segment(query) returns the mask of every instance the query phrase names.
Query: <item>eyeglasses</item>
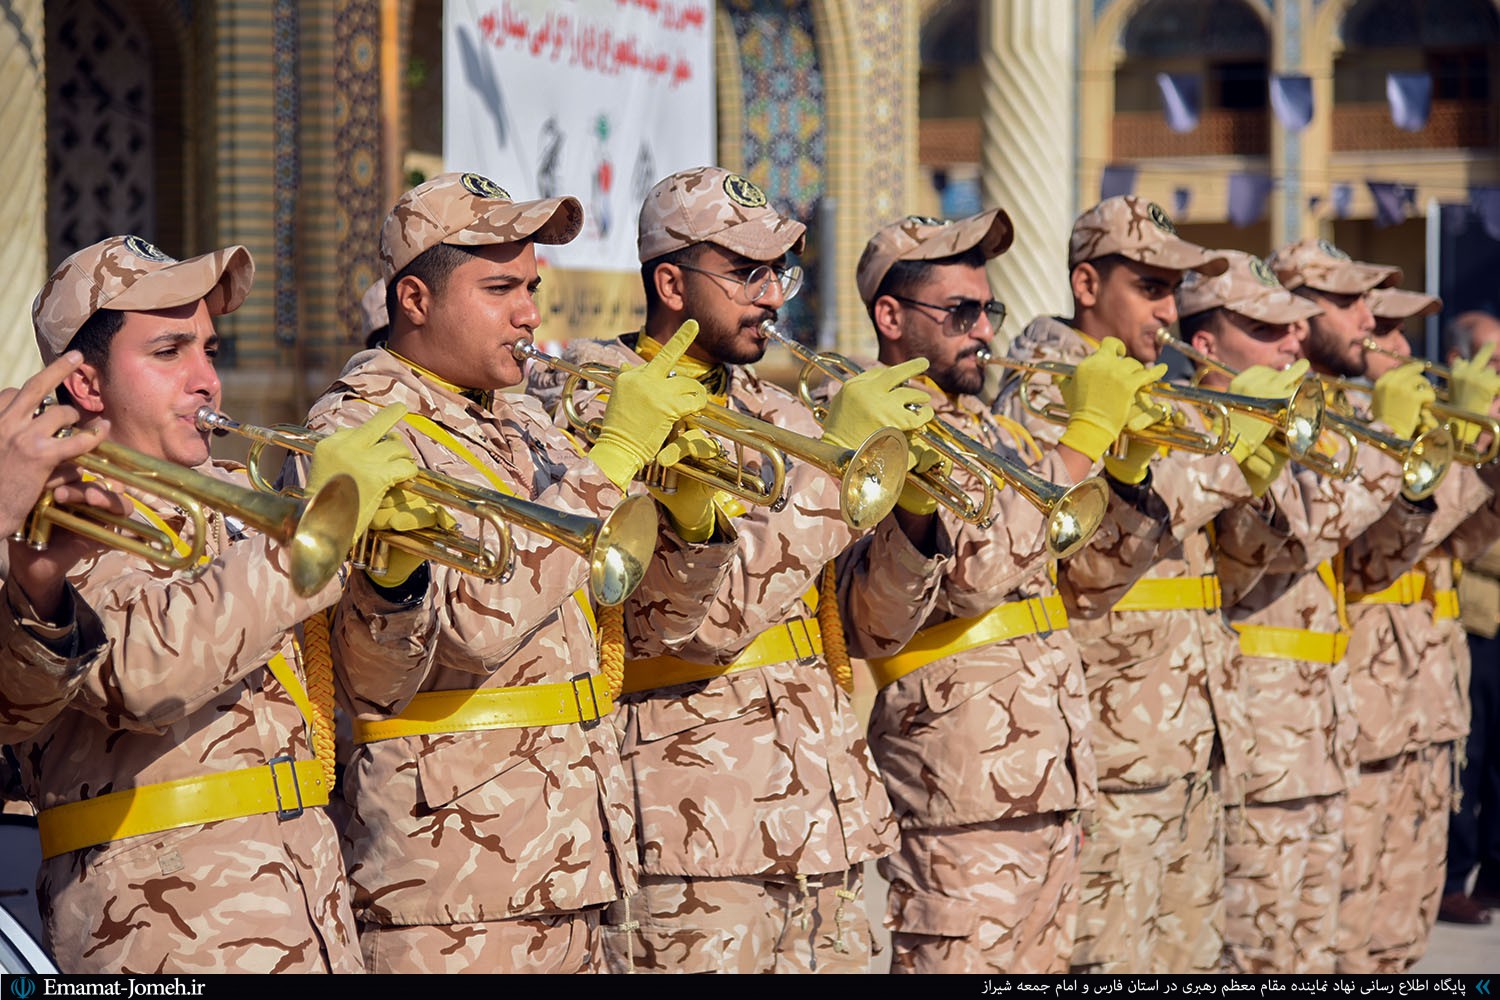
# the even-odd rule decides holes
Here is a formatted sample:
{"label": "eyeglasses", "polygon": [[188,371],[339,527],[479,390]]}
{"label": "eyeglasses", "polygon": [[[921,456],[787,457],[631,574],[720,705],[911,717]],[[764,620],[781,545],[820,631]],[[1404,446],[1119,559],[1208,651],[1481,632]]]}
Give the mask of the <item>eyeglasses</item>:
{"label": "eyeglasses", "polygon": [[894,299],[907,304],[939,311],[947,315],[939,322],[945,324],[945,332],[955,336],[967,333],[974,327],[982,314],[988,317],[992,328],[1001,327],[1007,314],[1007,308],[1004,303],[994,299],[984,302],[972,299],[965,299],[953,305],[939,305],[892,294]]}
{"label": "eyeglasses", "polygon": [[804,274],[803,269],[796,265],[781,268],[764,265],[755,266],[741,277],[742,270],[727,274],[723,274],[681,262],[681,268],[739,284],[747,302],[755,303],[767,294],[774,280],[779,286],[783,300],[791,300],[802,287]]}

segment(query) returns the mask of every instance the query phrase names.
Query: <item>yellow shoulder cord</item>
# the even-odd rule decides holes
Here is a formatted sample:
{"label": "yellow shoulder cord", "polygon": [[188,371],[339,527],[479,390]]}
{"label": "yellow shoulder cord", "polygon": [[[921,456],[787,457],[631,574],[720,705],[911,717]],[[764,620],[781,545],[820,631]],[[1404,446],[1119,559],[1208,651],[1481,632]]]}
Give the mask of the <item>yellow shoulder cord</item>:
{"label": "yellow shoulder cord", "polygon": [[[596,632],[598,651],[598,666],[607,683],[607,688],[612,700],[618,700],[622,693],[625,673],[626,643],[622,605],[601,606],[596,622],[590,617],[590,623]],[[563,434],[581,457],[587,455],[580,442],[573,434],[563,429]],[[583,601],[580,605],[588,618],[592,609],[590,602]]]}
{"label": "yellow shoulder cord", "polygon": [[[164,535],[172,539],[173,548],[180,555],[185,555],[192,549],[178,533],[171,529],[158,514],[133,496],[127,496],[136,511],[147,521]],[[199,564],[205,564],[212,560],[205,545],[204,553]]]}
{"label": "yellow shoulder cord", "polygon": [[845,635],[838,609],[835,563],[830,560],[823,568],[818,589],[816,616],[821,634],[825,659],[834,679],[847,693],[852,694],[854,690],[852,668],[849,660]]}
{"label": "yellow shoulder cord", "polygon": [[1331,562],[1326,560],[1318,564],[1317,573],[1334,598],[1341,630],[1347,634],[1350,630],[1347,609],[1346,593],[1343,581],[1344,563],[1344,553],[1340,552],[1334,556]]}
{"label": "yellow shoulder cord", "polygon": [[322,766],[327,787],[332,791],[335,781],[336,751],[333,709],[334,697],[329,611],[324,610],[309,617],[303,624],[303,662],[306,675],[312,746],[316,757]]}

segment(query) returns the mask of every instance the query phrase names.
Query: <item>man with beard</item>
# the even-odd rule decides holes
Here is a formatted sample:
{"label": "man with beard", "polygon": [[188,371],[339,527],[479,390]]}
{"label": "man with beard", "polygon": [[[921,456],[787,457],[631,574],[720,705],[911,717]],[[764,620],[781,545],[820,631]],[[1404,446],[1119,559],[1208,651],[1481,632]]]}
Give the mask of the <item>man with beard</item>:
{"label": "man with beard", "polygon": [[[1346,793],[1352,782],[1354,723],[1350,701],[1344,581],[1369,577],[1348,567],[1344,552],[1396,505],[1393,535],[1406,545],[1421,536],[1423,511],[1397,498],[1402,485],[1400,466],[1388,457],[1361,449],[1357,476],[1349,480],[1319,474],[1304,464],[1289,464],[1284,452],[1257,477],[1276,512],[1247,546],[1229,543],[1235,524],[1252,516],[1244,511],[1226,511],[1218,517],[1221,567],[1256,566],[1263,575],[1252,587],[1225,588],[1227,614],[1239,636],[1236,665],[1255,739],[1242,801],[1226,811],[1226,969],[1239,972],[1327,972],[1333,970]],[[1369,331],[1363,293],[1389,276],[1383,269],[1328,266],[1336,293],[1291,295],[1277,280],[1282,271],[1300,288],[1306,278],[1289,257],[1266,261],[1235,251],[1224,278],[1186,285],[1178,296],[1184,333],[1207,357],[1233,368],[1256,362],[1282,364],[1302,345],[1315,369],[1361,359],[1364,351],[1348,352],[1347,341]],[[1412,395],[1410,383],[1399,381],[1382,391],[1376,413],[1391,420]],[[1205,385],[1222,386],[1230,380],[1221,373],[1205,372]],[[1286,370],[1299,381],[1309,364],[1303,361]]]}
{"label": "man with beard", "polygon": [[[1129,438],[1126,451],[1104,457],[1117,508],[1093,544],[1063,565],[1059,573],[1073,638],[1080,645],[1093,722],[1091,733],[1099,774],[1098,807],[1084,840],[1078,932],[1071,965],[1083,972],[1211,972],[1218,968],[1223,932],[1223,801],[1237,799],[1250,741],[1240,694],[1230,667],[1233,638],[1221,619],[1221,579],[1210,522],[1224,510],[1252,503],[1255,522],[1271,515],[1254,495],[1248,471],[1265,461],[1266,423],[1231,413],[1232,452],[1224,456],[1160,450],[1148,440]],[[1178,319],[1174,292],[1188,271],[1214,276],[1226,270],[1223,257],[1181,239],[1162,208],[1144,199],[1128,196],[1106,199],[1075,220],[1068,255],[1074,309],[1072,318],[1038,317],[1010,346],[1011,359],[1079,364],[1112,336],[1144,365],[1159,358],[1158,332]],[[1060,428],[1031,415],[1008,385],[998,404],[1040,441],[1057,442]],[[1268,396],[1287,393],[1274,371],[1253,367],[1238,380],[1234,390]],[[1190,426],[1206,430],[1195,411],[1181,414]],[[1259,532],[1249,522],[1240,528],[1253,538]]]}
{"label": "man with beard", "polygon": [[[1436,509],[1417,550],[1385,555],[1388,524],[1379,524],[1366,537],[1374,559],[1393,559],[1403,568],[1413,556],[1416,564],[1390,585],[1374,592],[1349,595],[1350,661],[1355,715],[1359,723],[1359,779],[1350,793],[1344,835],[1348,851],[1339,910],[1338,972],[1402,972],[1421,957],[1441,902],[1455,752],[1468,730],[1468,648],[1457,620],[1454,560],[1476,557],[1500,530],[1500,511],[1494,488],[1500,480],[1494,465],[1477,468],[1455,463],[1433,497]],[[1377,384],[1411,357],[1410,346],[1401,328],[1403,320],[1437,313],[1440,299],[1391,287],[1368,293],[1374,325],[1370,340],[1389,354],[1368,350],[1366,378]],[[1482,357],[1456,361],[1447,387],[1455,406],[1489,412],[1499,380]],[[1475,439],[1479,427],[1461,422],[1449,426],[1456,438]]]}
{"label": "man with beard", "polygon": [[[922,495],[903,497],[897,516],[913,541],[933,536],[945,557],[937,601],[909,643],[876,643],[871,636],[851,634],[850,652],[867,658],[880,689],[872,712],[869,741],[901,825],[901,848],[878,864],[890,883],[886,921],[893,934],[893,973],[1062,973],[1070,966],[1077,907],[1080,812],[1093,808],[1095,777],[1082,665],[1052,573],[1044,514],[1015,488],[997,494],[994,523],[983,527],[967,523]],[[867,243],[855,275],[878,341],[880,362],[891,366],[924,357],[931,365],[919,384],[928,390],[939,419],[1015,464],[1061,485],[1081,481],[1123,430],[1138,390],[1159,378],[1161,371],[1104,349],[1082,362],[1069,388],[1073,408],[1059,445],[1043,456],[1022,428],[991,413],[979,399],[988,347],[1005,313],[990,291],[984,264],[1010,247],[1013,227],[1005,211],[994,209],[953,223],[911,216],[880,229]],[[895,577],[918,563],[916,550],[877,563],[858,545],[853,560],[862,572],[889,576],[888,588],[902,590]],[[909,613],[909,605],[878,609],[890,621]]]}
{"label": "man with beard", "polygon": [[[785,506],[746,506],[684,479],[663,501],[686,538],[719,531],[736,540],[736,558],[720,584],[701,593],[708,617],[687,642],[665,642],[662,620],[672,609],[647,607],[629,617],[625,711],[615,717],[634,792],[643,875],[640,894],[609,909],[606,940],[613,971],[868,972],[871,947],[862,888],[861,865],[893,850],[896,825],[847,694],[849,678],[830,563],[860,535],[839,517],[839,483],[815,467],[788,457]],[[677,172],[654,185],[640,211],[638,241],[647,305],[644,329],[604,342],[573,342],[573,360],[632,366],[657,355],[667,335],[689,316],[700,324],[700,334],[676,370],[699,380],[714,399],[736,411],[849,449],[880,427],[916,428],[932,417],[923,392],[900,385],[926,366],[918,361],[852,379],[832,400],[823,429],[795,397],[748,368],[766,352],[765,323],[800,285],[801,271],[785,258],[803,247],[804,225],[779,213],[751,181],[718,167],[701,167]],[[931,553],[915,553],[912,592],[882,594],[877,606],[928,602],[937,564]],[[875,529],[873,545],[911,548],[890,516]],[[535,374],[534,391],[556,380]],[[850,628],[885,626],[853,620]]]}

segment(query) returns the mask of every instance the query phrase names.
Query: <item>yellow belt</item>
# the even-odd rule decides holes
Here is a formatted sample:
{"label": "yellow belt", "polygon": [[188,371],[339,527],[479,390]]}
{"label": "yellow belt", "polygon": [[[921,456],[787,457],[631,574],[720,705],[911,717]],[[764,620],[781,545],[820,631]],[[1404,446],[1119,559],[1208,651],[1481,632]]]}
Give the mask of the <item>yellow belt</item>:
{"label": "yellow belt", "polygon": [[1454,620],[1460,618],[1460,608],[1457,590],[1444,590],[1434,593],[1434,606],[1433,617],[1434,621]]}
{"label": "yellow belt", "polygon": [[140,786],[45,809],[37,817],[44,859],[99,844],[195,825],[274,812],[281,820],[297,817],[305,807],[327,806],[330,790],[324,781],[322,764],[316,759],[293,761],[287,757],[277,757],[267,765]]}
{"label": "yellow belt", "polygon": [[1343,632],[1324,632],[1283,627],[1250,625],[1234,625],[1240,636],[1239,642],[1241,654],[1252,657],[1288,659],[1333,665],[1344,657],[1348,643],[1348,634]]}
{"label": "yellow belt", "polygon": [[1414,570],[1402,575],[1389,586],[1381,591],[1352,598],[1352,603],[1363,604],[1392,604],[1409,605],[1417,603],[1423,599],[1427,581],[1426,575],[1422,571]]}
{"label": "yellow belt", "polygon": [[605,684],[595,684],[595,674],[582,674],[566,682],[491,689],[424,692],[416,695],[399,715],[384,720],[370,721],[356,720],[353,725],[355,743],[367,743],[401,737],[595,722],[612,711],[613,703]]}
{"label": "yellow belt", "polygon": [[662,656],[627,661],[623,693],[634,693],[707,679],[797,659],[805,659],[821,656],[823,651],[820,626],[815,619],[798,618],[761,633],[735,660],[726,665],[696,663],[668,656]]}
{"label": "yellow belt", "polygon": [[1113,606],[1112,611],[1156,611],[1186,609],[1216,610],[1222,606],[1221,585],[1216,575],[1179,578],[1142,578]]}
{"label": "yellow belt", "polygon": [[975,648],[1024,636],[1068,628],[1069,622],[1061,597],[1051,596],[1007,603],[977,617],[953,620],[919,631],[901,652],[889,657],[870,659],[868,665],[878,687],[884,687],[912,672],[939,659]]}

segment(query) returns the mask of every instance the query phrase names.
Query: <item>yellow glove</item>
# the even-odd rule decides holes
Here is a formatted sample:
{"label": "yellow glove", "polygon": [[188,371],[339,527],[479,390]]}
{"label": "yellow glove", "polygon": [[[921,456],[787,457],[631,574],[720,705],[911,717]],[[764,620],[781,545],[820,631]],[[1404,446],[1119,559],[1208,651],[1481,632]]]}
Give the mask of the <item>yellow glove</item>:
{"label": "yellow glove", "polygon": [[1391,370],[1377,380],[1372,391],[1372,417],[1386,424],[1398,438],[1411,438],[1419,427],[1424,409],[1436,399],[1435,390],[1424,376],[1422,364],[1412,363]]}
{"label": "yellow glove", "polygon": [[[1235,394],[1266,399],[1279,399],[1289,397],[1304,380],[1311,364],[1305,359],[1301,359],[1281,371],[1262,365],[1252,365],[1231,379],[1228,391]],[[1268,438],[1274,428],[1270,422],[1232,409],[1229,414],[1229,422],[1232,435],[1231,455],[1237,463],[1243,464]]]}
{"label": "yellow glove", "polygon": [[1157,405],[1148,398],[1137,395],[1133,401],[1122,431],[1125,436],[1126,447],[1123,455],[1108,454],[1104,458],[1104,465],[1110,476],[1118,481],[1134,485],[1143,482],[1149,470],[1149,462],[1160,452],[1157,443],[1132,435],[1131,431],[1140,431],[1160,423],[1174,419],[1172,411],[1168,408]]}
{"label": "yellow glove", "polygon": [[[672,493],[652,487],[649,492],[667,512],[676,532],[683,540],[694,543],[706,541],[714,531],[716,488],[685,475],[677,474]],[[704,459],[716,456],[722,451],[719,443],[703,430],[695,428],[671,437],[656,456],[656,463],[668,469],[688,459]]]}
{"label": "yellow glove", "polygon": [[934,416],[928,395],[924,390],[903,384],[928,368],[927,358],[914,358],[895,366],[872,368],[844,383],[830,401],[822,435],[822,439],[847,449],[857,448],[874,432],[885,426],[909,432],[924,425]]}
{"label": "yellow glove", "polygon": [[588,455],[615,485],[623,490],[656,456],[676,421],[703,408],[708,402],[706,390],[694,379],[670,374],[698,333],[697,321],[687,320],[651,361],[642,366],[625,366],[617,377],[605,410],[601,433]]}
{"label": "yellow glove", "polygon": [[[1492,342],[1486,344],[1473,359],[1456,361],[1452,367],[1449,392],[1451,406],[1474,413],[1489,415],[1496,395],[1500,391],[1500,374],[1490,367],[1489,363],[1496,345]],[[1480,429],[1479,425],[1463,424],[1462,432],[1466,437],[1472,426],[1476,439]],[[1473,438],[1469,438],[1467,443],[1472,443]]]}
{"label": "yellow glove", "polygon": [[1059,442],[1096,461],[1107,452],[1125,427],[1138,392],[1161,378],[1168,368],[1164,363],[1148,368],[1126,354],[1123,342],[1108,336],[1100,344],[1099,349],[1077,365],[1072,376],[1061,381],[1058,386],[1070,416]]}
{"label": "yellow glove", "polygon": [[1274,449],[1268,444],[1263,443],[1238,464],[1255,498],[1261,498],[1270,486],[1281,473],[1289,458],[1284,452]]}
{"label": "yellow glove", "polygon": [[947,476],[951,470],[951,460],[924,440],[909,435],[909,454],[914,460],[905,484],[898,500],[898,506],[914,515],[927,516],[936,512],[938,501],[914,484],[915,477],[936,468],[940,476]]}
{"label": "yellow glove", "polygon": [[[457,526],[457,522],[446,508],[400,487],[396,487],[388,492],[369,523],[369,530],[373,532],[406,532],[433,528],[450,531]],[[386,569],[382,573],[366,572],[376,584],[386,588],[393,588],[403,584],[424,560],[418,555],[393,547],[387,547]]]}
{"label": "yellow glove", "polygon": [[387,436],[392,427],[406,415],[407,407],[397,403],[382,409],[361,426],[341,429],[322,439],[314,447],[306,485],[308,492],[312,494],[339,474],[349,475],[358,486],[359,506],[350,541],[363,535],[386,495],[394,485],[417,475],[418,469],[408,447],[399,437]]}

